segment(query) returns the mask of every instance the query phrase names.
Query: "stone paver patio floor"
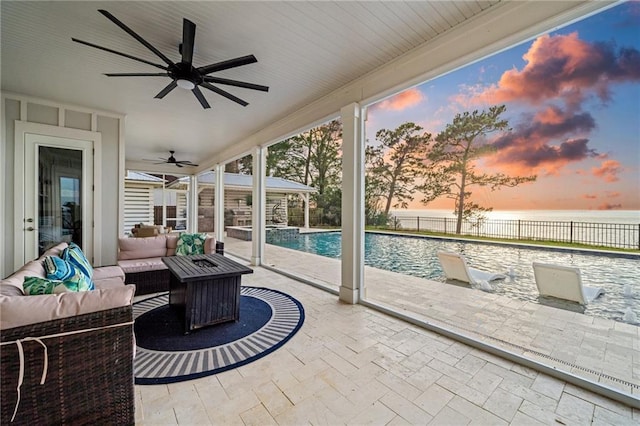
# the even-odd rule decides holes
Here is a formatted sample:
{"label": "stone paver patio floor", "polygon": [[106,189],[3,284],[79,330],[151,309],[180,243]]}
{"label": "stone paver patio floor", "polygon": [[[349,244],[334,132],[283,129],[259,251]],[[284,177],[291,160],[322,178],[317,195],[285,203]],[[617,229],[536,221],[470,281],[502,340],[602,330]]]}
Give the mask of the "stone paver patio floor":
{"label": "stone paver patio floor", "polygon": [[[409,276],[365,266],[365,296],[368,301],[498,347],[619,390],[640,398],[640,335],[638,326],[583,314],[530,302],[520,301],[470,288]],[[265,264],[322,284],[333,290],[337,290],[340,282],[340,261],[267,244],[265,251]],[[228,238],[225,242],[227,251],[249,259],[252,243]]]}

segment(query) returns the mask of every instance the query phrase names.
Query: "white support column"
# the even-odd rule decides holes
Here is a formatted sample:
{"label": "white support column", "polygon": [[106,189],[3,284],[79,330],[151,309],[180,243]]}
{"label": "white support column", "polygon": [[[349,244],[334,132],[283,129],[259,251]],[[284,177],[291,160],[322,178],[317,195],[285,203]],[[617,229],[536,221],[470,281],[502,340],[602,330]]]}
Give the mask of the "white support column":
{"label": "white support column", "polygon": [[342,240],[341,285],[339,291],[339,299],[344,302],[353,304],[359,302],[360,290],[363,286],[364,268],[364,172],[364,142],[362,138],[362,121],[360,105],[354,102],[342,108],[341,113],[343,127],[342,166],[343,177],[342,184]]}
{"label": "white support column", "polygon": [[224,170],[224,165],[218,163],[215,167],[215,184],[214,203],[215,207],[214,216],[214,230],[217,242],[218,241],[224,242]]}
{"label": "white support column", "polygon": [[304,226],[307,230],[309,227],[309,193],[306,193],[303,195],[304,199]]}
{"label": "white support column", "polygon": [[189,184],[189,194],[187,202],[188,228],[191,233],[199,231],[198,230],[198,181],[197,176],[193,175],[190,175]]}
{"label": "white support column", "polygon": [[252,212],[252,247],[251,264],[255,266],[260,266],[264,258],[266,218],[265,210],[266,200],[265,182],[266,160],[267,149],[260,147],[256,147],[253,152],[252,160],[253,168]]}

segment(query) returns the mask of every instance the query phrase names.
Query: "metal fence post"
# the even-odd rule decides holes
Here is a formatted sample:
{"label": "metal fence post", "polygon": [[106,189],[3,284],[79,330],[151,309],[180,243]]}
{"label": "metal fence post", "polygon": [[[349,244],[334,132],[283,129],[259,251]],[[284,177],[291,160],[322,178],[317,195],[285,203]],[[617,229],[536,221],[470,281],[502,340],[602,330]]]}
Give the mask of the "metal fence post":
{"label": "metal fence post", "polygon": [[573,243],[573,221],[570,221],[570,243]]}
{"label": "metal fence post", "polygon": [[418,215],[417,220],[417,232],[421,231],[420,230],[420,218]]}

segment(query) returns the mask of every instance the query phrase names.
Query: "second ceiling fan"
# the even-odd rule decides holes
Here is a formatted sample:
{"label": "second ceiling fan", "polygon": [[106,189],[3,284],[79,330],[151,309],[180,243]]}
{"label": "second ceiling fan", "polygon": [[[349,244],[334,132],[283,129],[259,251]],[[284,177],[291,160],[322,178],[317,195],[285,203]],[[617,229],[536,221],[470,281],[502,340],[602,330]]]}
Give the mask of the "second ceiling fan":
{"label": "second ceiling fan", "polygon": [[[170,152],[170,156],[167,158],[159,158],[162,162],[156,162],[153,164],[171,164],[175,165],[180,168],[184,166],[184,165],[189,166],[197,167],[199,165],[187,160],[178,160],[174,157],[175,151],[172,150],[168,152]],[[154,160],[143,160],[146,161],[156,161]]]}
{"label": "second ceiling fan", "polygon": [[254,55],[249,55],[195,68],[192,64],[196,25],[187,19],[183,19],[183,35],[182,42],[179,46],[179,51],[181,55],[181,62],[175,63],[144,39],[106,10],[99,10],[99,12],[121,28],[161,59],[166,65],[159,64],[136,57],[72,37],[73,41],[147,64],[164,70],[160,73],[106,73],[107,77],[168,77],[173,80],[154,97],[161,99],[177,87],[191,90],[204,109],[211,107],[199,88],[203,87],[243,106],[248,106],[247,102],[210,83],[239,87],[267,92],[270,88],[261,85],[223,78],[210,76],[211,73],[258,62]]}

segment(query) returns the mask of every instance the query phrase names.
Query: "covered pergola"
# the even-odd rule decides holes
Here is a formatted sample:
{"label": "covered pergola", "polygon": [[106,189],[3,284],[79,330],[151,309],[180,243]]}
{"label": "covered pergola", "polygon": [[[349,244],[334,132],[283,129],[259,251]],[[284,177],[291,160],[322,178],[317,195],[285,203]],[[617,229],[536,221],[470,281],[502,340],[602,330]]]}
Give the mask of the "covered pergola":
{"label": "covered pergola", "polygon": [[[304,227],[309,229],[309,194],[316,192],[315,188],[293,181],[277,177],[265,176],[265,192],[267,196],[288,195],[296,195],[300,197],[304,204]],[[221,185],[225,191],[235,191],[239,193],[245,193],[251,197],[253,189],[253,179],[251,175],[234,173],[223,173],[223,179]],[[201,194],[204,189],[212,189],[216,192],[217,184],[216,173],[210,171],[202,173],[197,176],[197,193]],[[168,187],[173,187],[186,186],[190,179],[186,176],[171,183]],[[224,232],[220,233],[219,228],[216,235],[220,235],[220,239],[224,239]],[[228,205],[229,197],[227,196],[226,208],[233,208],[233,205]],[[218,204],[214,201],[213,205],[217,206],[221,200],[217,200]],[[225,221],[221,221],[223,228]],[[224,196],[222,202],[225,204]],[[246,206],[246,202],[242,203]],[[267,207],[275,207],[272,205]]]}

